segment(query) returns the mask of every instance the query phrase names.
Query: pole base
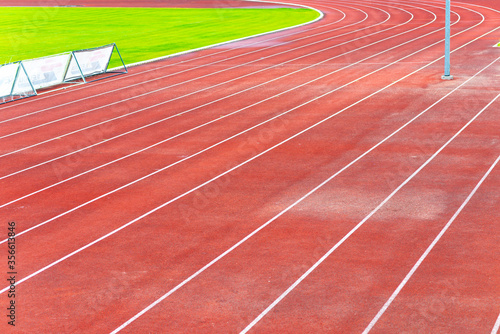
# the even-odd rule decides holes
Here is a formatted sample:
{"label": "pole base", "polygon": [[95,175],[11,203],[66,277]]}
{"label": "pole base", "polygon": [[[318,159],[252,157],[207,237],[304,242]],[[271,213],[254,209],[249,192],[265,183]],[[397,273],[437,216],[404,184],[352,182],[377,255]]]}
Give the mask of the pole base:
{"label": "pole base", "polygon": [[444,75],[440,78],[443,80],[452,80],[455,78],[451,75]]}

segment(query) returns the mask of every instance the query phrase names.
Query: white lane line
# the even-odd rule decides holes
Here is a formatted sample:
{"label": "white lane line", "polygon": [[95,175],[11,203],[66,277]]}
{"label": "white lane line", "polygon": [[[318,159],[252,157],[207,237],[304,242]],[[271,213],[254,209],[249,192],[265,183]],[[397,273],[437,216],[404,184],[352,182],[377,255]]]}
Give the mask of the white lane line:
{"label": "white lane line", "polygon": [[[11,173],[0,177],[0,180],[41,166],[47,164],[83,151],[96,146],[103,144],[105,142],[100,142],[79,149],[60,156],[40,163]],[[176,114],[176,115],[169,117],[164,118],[159,120],[134,129],[113,137],[106,139],[106,144],[110,141],[145,128],[159,123],[177,116],[180,114]],[[225,99],[258,87],[264,84],[259,84],[261,85],[254,86],[238,92],[213,101],[188,110],[183,113],[189,112],[197,109],[220,101]],[[263,83],[266,84],[278,79],[282,78],[295,73],[299,72],[299,70]],[[409,6],[426,11],[434,15],[434,21],[436,18],[435,14],[431,13],[431,12],[421,8],[409,5]],[[317,64],[309,66],[305,69],[318,65]],[[342,56],[348,54],[345,53],[337,57]],[[141,152],[144,150],[140,150],[135,153]],[[361,49],[361,48],[353,50],[355,51]],[[331,60],[335,57],[329,59],[325,61]],[[377,43],[373,43],[369,45],[373,45]]]}
{"label": "white lane line", "polygon": [[[202,68],[211,66],[228,61],[285,45],[287,42],[266,47],[227,58],[221,59],[210,63],[188,68],[184,70],[140,82],[130,85],[83,98],[64,103],[46,108],[5,120],[0,121],[0,124],[36,114],[87,100],[94,97],[102,96],[124,90],[127,91],[134,87],[141,87],[147,83],[165,79],[169,77],[175,76]],[[164,87],[125,99],[91,109],[84,112],[76,113],[66,117],[55,120],[58,121],[104,108],[115,104],[132,100],[168,89],[227,71],[259,61],[293,51],[300,48],[324,42],[325,41],[318,41],[313,43],[307,44],[296,48],[290,49],[264,57],[252,61],[214,72],[209,73],[209,74],[168,86]],[[368,18],[368,14],[361,11],[366,15],[363,20],[344,26],[310,36],[300,38],[294,41],[295,42],[302,40],[310,39],[316,36],[343,29],[363,22]],[[354,33],[355,31],[331,37],[327,40]],[[337,21],[330,24],[338,23]],[[141,73],[146,73],[147,71]]]}
{"label": "white lane line", "polygon": [[[284,141],[276,145],[254,157],[231,169],[221,174],[199,186],[177,197],[175,200],[184,196],[211,182],[216,179],[221,177],[235,169],[249,162],[271,150],[278,146],[279,146],[297,136],[322,123],[348,109],[354,106],[388,88],[427,67],[443,58],[444,57],[440,57],[432,62],[409,74],[376,92],[371,94],[355,103],[332,115],[325,119],[298,133]],[[325,93],[325,94],[305,103],[294,108],[295,109],[299,108],[305,105],[329,94],[330,93]],[[156,211],[162,207],[171,203],[169,202],[159,207],[154,209],[145,215],[148,215]],[[475,39],[463,45],[455,50],[455,51],[460,49],[475,41]],[[38,227],[43,225],[49,221],[47,221],[30,228],[30,230]],[[120,228],[110,233],[110,235],[116,233],[123,228]],[[395,62],[394,63],[411,56],[414,54],[411,54]],[[473,26],[461,32],[461,33],[471,29],[476,26]],[[484,36],[488,35],[490,33],[485,33]],[[415,54],[421,51],[417,51],[413,53]],[[20,280],[18,284],[22,282],[24,280]],[[24,232],[21,232],[17,235],[20,235]],[[500,28],[500,27],[492,31],[492,32]],[[481,36],[476,39],[482,38]],[[85,247],[79,250],[83,250]],[[391,65],[390,63],[387,67]],[[477,25],[482,24],[478,23]],[[56,218],[50,219],[52,220]],[[435,43],[438,44],[439,42]],[[57,216],[60,217],[61,215]]]}
{"label": "white lane line", "polygon": [[[470,120],[453,136],[429,158],[414,172],[387,197],[359,223],[352,229],[299,278],[258,316],[243,330],[239,334],[245,334],[251,329],[294,289],[306,278],[353,234],[362,226],[391,199],[422,170],[437,156],[458,136],[475,120],[499,98],[500,94],[499,94]],[[371,327],[369,327],[362,333],[364,334],[368,332]],[[371,322],[375,323],[377,318]]]}
{"label": "white lane line", "polygon": [[283,2],[272,1],[250,0],[246,0],[244,1],[256,2],[269,3],[289,5],[301,7],[315,11],[319,14],[319,17],[311,21],[296,25],[254,35],[240,38],[233,40],[218,43],[189,50],[183,51],[176,53],[159,57],[152,59],[131,64],[126,66],[132,67],[162,60],[173,57],[204,50],[228,44],[250,39],[271,34],[277,33],[304,26],[317,22],[324,18],[325,14],[320,10],[310,6],[302,4],[294,4]]}
{"label": "white lane line", "polygon": [[[355,103],[332,115],[321,121],[298,133],[293,136],[269,149],[233,168],[219,175],[196,188],[181,195],[178,198],[182,197],[213,181],[221,177],[235,169],[251,161],[259,156],[264,154],[269,151],[285,143],[295,137],[309,130],[348,109],[356,105],[386,89],[405,79],[414,74],[438,61],[444,57],[440,57],[432,62],[390,84],[387,86]],[[18,233],[18,237],[19,236],[29,231],[39,227],[51,221],[77,209],[97,199],[94,199],[75,208],[39,224],[29,229],[22,232]],[[325,93],[325,94],[305,103],[294,108],[297,109],[303,106],[320,98],[329,94],[330,93]],[[458,50],[474,41],[470,41],[457,49]],[[157,208],[145,215],[148,215],[160,208]],[[122,229],[120,228],[112,232],[112,234]],[[414,54],[411,54],[402,59],[412,56]],[[417,115],[411,122],[415,119],[421,115]],[[466,31],[473,28],[473,27],[470,28],[463,31]],[[459,88],[458,87],[452,91],[452,92]],[[445,96],[445,97],[452,93],[451,92]],[[416,51],[415,54],[419,52],[420,51]],[[19,280],[18,284],[22,282]],[[408,122],[404,127],[409,124]],[[162,206],[168,205],[167,203]],[[2,241],[3,244],[6,240]],[[481,35],[478,39],[482,37]],[[383,141],[379,143],[380,145]],[[369,151],[365,153],[366,155]],[[483,35],[487,35],[487,33]],[[390,64],[386,66],[390,66]],[[466,83],[464,82],[462,85]],[[387,139],[391,137],[387,137]],[[496,29],[492,30],[495,31]],[[400,61],[400,60],[393,63]]]}
{"label": "white lane line", "polygon": [[[298,133],[284,141],[276,145],[240,164],[213,178],[183,194],[146,213],[141,216],[98,239],[88,244],[58,260],[17,282],[16,285],[21,283],[74,255],[127,227],[141,219],[157,211],[184,196],[195,191],[200,188],[227,174],[249,162],[253,161],[262,155],[275,148],[306,132],[312,128],[324,122],[338,114],[368,99],[386,89],[407,78],[425,68],[444,58],[440,57],[432,62],[398,80],[376,92],[360,100],[352,105],[321,121]],[[402,129],[408,125],[425,112],[422,112],[413,119],[398,130],[373,147],[370,151],[380,145]],[[492,30],[463,45],[455,50],[456,51],[489,34],[499,29],[500,27]],[[351,165],[368,153],[368,151],[348,165]],[[8,287],[0,291],[1,294],[10,288]],[[475,27],[475,25],[461,32],[462,33]],[[344,169],[348,167],[347,165]]]}
{"label": "white lane line", "polygon": [[[46,140],[0,155],[2,157],[23,151],[70,135],[76,133],[107,123],[133,115],[145,110],[153,108],[197,94],[232,82],[238,80],[278,67],[291,62],[347,44],[372,35],[370,34],[338,44],[331,46],[328,48],[303,55],[299,57],[252,72],[196,91],[180,96],[128,113],[85,127],[79,129],[65,134],[59,135],[50,139]],[[52,124],[111,106],[126,102],[173,87],[178,86],[207,77],[264,60],[282,54],[297,50],[318,43],[323,43],[327,40],[337,38],[343,35],[339,35],[334,37],[312,43],[299,47],[268,56],[259,58],[249,62],[214,72],[195,78],[187,80],[165,87],[160,88],[155,90],[101,106],[78,113],[74,113],[70,115],[32,127],[8,134],[0,137],[2,139],[16,135]],[[369,28],[368,27],[342,34],[347,35]],[[390,19],[390,15],[386,20],[373,26],[381,25]],[[381,33],[377,31],[375,34]]]}
{"label": "white lane line", "polygon": [[[455,213],[418,260],[396,289],[383,306],[365,329],[362,334],[367,334],[372,329],[388,308],[419,267],[425,259],[449,228],[457,217],[468,203],[477,191],[481,185],[493,170],[497,164],[500,160],[500,156],[499,156],[484,175],[471,192],[466,199]],[[496,100],[500,95],[499,95],[494,99]]]}
{"label": "white lane line", "polygon": [[[56,219],[66,215],[80,208],[127,187],[165,170],[177,164],[200,154],[212,148],[251,130],[261,125],[269,122],[285,114],[289,113],[318,99],[346,87],[351,84],[356,82],[360,79],[367,77],[406,58],[412,56],[409,55],[388,65],[387,65],[348,83],[300,105],[286,111],[250,128],[228,138],[205,149],[167,166],[118,188],[84,203],[74,208],[64,212],[50,219],[40,223],[28,229],[17,234],[18,237],[30,231],[46,224]],[[57,183],[30,194],[29,194],[0,206],[1,208],[28,197],[74,178],[92,171],[90,170]],[[347,110],[349,107],[337,113],[337,114]],[[396,84],[400,80],[393,82],[392,85]],[[328,118],[330,118],[336,115],[335,113]],[[253,105],[243,108],[245,109],[253,106]],[[389,51],[393,48],[385,50]],[[261,103],[262,101],[255,104],[254,105]],[[7,239],[0,243],[0,244],[6,241]],[[390,85],[384,88],[390,87]],[[319,124],[319,123],[313,126],[313,127]],[[419,53],[420,51],[414,52]],[[356,104],[360,102],[359,100]]]}
{"label": "white lane line", "polygon": [[499,315],[495,323],[491,332],[491,334],[497,334],[500,328],[500,315]]}
{"label": "white lane line", "polygon": [[[203,272],[224,257],[271,223],[309,196],[317,190],[337,176],[382,144],[406,127],[426,112],[464,85],[473,78],[473,77],[468,80],[422,112],[416,116],[404,125],[366,152],[340,170],[301,198],[267,222],[262,225],[237,243],[213,260],[186,279],[154,302],[138,313],[112,332],[112,334],[117,333],[148,311]],[[492,65],[500,59],[500,57],[476,74],[474,77]]]}
{"label": "white lane line", "polygon": [[[113,137],[106,139],[106,144],[110,141],[123,136],[170,119],[195,110],[223,100],[269,83],[283,78],[318,65],[318,64],[307,66],[307,67],[273,79],[263,83],[226,96],[212,101],[196,107],[159,120],[134,129]],[[105,142],[99,142],[77,150],[32,166],[26,168],[0,177],[0,180],[46,164],[83,151],[90,148],[103,144]],[[347,54],[351,52],[347,52],[338,56],[330,58],[322,62],[322,63]],[[136,111],[137,112],[143,111],[153,107],[157,107],[159,105],[153,105],[153,106],[144,108]],[[42,142],[22,149],[22,150],[34,147],[44,143]],[[20,150],[12,152],[0,156],[1,157],[18,152]],[[59,138],[76,133],[71,131],[71,133],[58,137]],[[173,100],[162,102],[163,103],[171,102]],[[281,65],[275,65],[272,67],[277,67]],[[100,123],[94,126],[103,125]],[[353,50],[355,51],[361,49],[360,48]],[[240,77],[233,80],[241,79]],[[375,42],[370,45],[376,44]],[[120,116],[119,118],[124,117],[124,116]],[[109,120],[103,123],[111,121]],[[387,31],[384,30],[380,32]],[[80,130],[76,132],[82,131]]]}
{"label": "white lane line", "polygon": [[[210,124],[220,121],[225,118],[260,104],[307,85],[360,63],[368,59],[372,58],[396,48],[386,49],[386,50],[377,54],[372,55],[364,59],[324,75],[305,83],[245,107],[208,122],[195,127],[139,150],[81,173],[55,183],[46,187],[3,204],[0,207],[1,208],[66,182],[73,179],[127,158],[171,140]],[[194,110],[225,99],[230,97],[272,82],[303,70],[301,69],[258,85],[230,95],[203,105],[193,108],[183,112],[184,113],[190,112]],[[171,118],[176,116],[171,116],[163,119],[135,129],[106,140],[106,144],[111,140],[115,139]],[[48,161],[2,177],[0,177],[0,180],[8,177],[59,159],[62,157],[58,157]],[[332,93],[358,81],[359,78],[350,82],[346,85],[341,86],[329,92]],[[359,48],[361,49],[403,34],[402,33]],[[259,126],[268,122],[291,111],[289,110],[259,124]],[[78,150],[80,152],[90,147],[94,147],[105,142],[100,142]],[[346,53],[330,58],[329,60],[343,56],[348,53],[352,52],[357,50],[353,50]],[[68,156],[75,153],[73,152],[63,156]],[[307,67],[313,67],[319,64],[315,64]],[[396,47],[398,47],[410,42],[409,41]],[[237,134],[239,135],[248,131],[244,131]],[[377,73],[378,70],[369,74]],[[433,23],[430,22],[423,26]],[[424,37],[422,36],[416,39]]]}
{"label": "white lane line", "polygon": [[[33,102],[37,102],[46,98],[51,98],[68,93],[86,89],[120,80],[127,80],[132,77],[142,75],[146,73],[153,72],[169,67],[175,66],[199,60],[204,58],[211,57],[235,50],[232,50],[224,50],[190,59],[185,60],[171,64],[163,65],[139,72],[130,74],[125,77],[119,77],[108,80],[105,82],[99,81],[89,85],[76,87],[75,89],[69,89],[49,96],[45,96],[36,100],[29,100],[23,101],[14,105],[8,105],[4,108],[0,108],[0,112],[12,107],[16,107]],[[344,16],[338,20],[334,22],[307,29],[305,31],[295,32],[258,41],[248,44],[248,46],[252,46],[269,42],[270,41],[299,34],[303,34],[308,32],[326,27],[342,21],[346,18],[346,14],[342,11],[338,9],[323,5],[323,7],[337,11]],[[324,17],[324,13],[321,10],[310,7],[321,14],[317,19],[298,26],[294,26],[254,36],[250,36],[242,39],[248,39],[264,35],[277,33],[282,31],[294,29],[298,27],[308,25],[316,22],[320,20]],[[165,59],[174,57],[179,55],[198,51],[198,49],[195,49],[165,56]],[[127,67],[129,67],[140,64],[128,64]],[[161,59],[148,60],[147,62],[156,61]],[[226,42],[229,43],[238,42],[238,40]],[[79,102],[86,99],[78,100]],[[98,96],[97,94],[92,97]],[[206,64],[211,65],[212,63]],[[253,53],[253,51],[248,53]]]}

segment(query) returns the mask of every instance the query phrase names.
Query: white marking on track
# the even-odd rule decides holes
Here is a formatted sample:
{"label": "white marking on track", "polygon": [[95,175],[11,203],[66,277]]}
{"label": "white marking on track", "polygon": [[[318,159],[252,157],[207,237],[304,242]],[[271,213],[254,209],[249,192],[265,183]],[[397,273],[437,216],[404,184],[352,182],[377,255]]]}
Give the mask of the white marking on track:
{"label": "white marking on track", "polygon": [[[327,252],[297,280],[245,328],[240,334],[245,334],[252,328],[305,279],[353,234],[362,226],[405,186],[407,184],[416,176],[431,162],[457,137],[475,120],[497,100],[500,96],[500,93],[470,120],[430,157],[414,172],[402,183],[373,210],[348,233]],[[464,203],[453,217],[451,223],[468,201],[467,199]],[[372,328],[369,326],[362,334],[365,334]],[[385,310],[384,307],[380,312],[380,317]],[[373,326],[378,319],[378,316],[373,321]],[[420,263],[417,262],[416,269]],[[434,243],[430,247],[431,250],[434,244]],[[391,298],[388,303],[392,302]],[[470,197],[476,192],[474,191]],[[428,254],[424,253],[425,257]],[[438,236],[440,238],[442,234]]]}
{"label": "white marking on track", "polygon": [[[25,129],[1,136],[0,139],[6,138],[62,121],[108,107],[126,102],[171,88],[193,82],[202,78],[208,77],[241,67],[270,58],[316,44],[323,43],[328,40],[351,34],[369,28],[367,27],[329,38],[287,50],[264,57],[258,58],[246,63],[240,64],[188,80],[184,80],[178,83],[147,92],[139,95],[117,101],[81,112],[72,114],[58,119]],[[128,113],[119,116],[114,118],[72,131],[66,134],[58,135],[59,138],[64,137],[119,119],[135,114],[139,112],[163,105],[183,98],[191,96],[197,93],[203,92],[240,79],[245,78],[299,59],[340,46],[365,37],[363,36],[328,48],[304,55],[273,66],[249,73],[245,75],[222,82],[212,86],[208,87],[180,96]],[[55,140],[57,138],[51,138],[26,147],[2,154],[0,157],[6,156],[26,150]],[[387,12],[389,17],[384,21],[376,24],[371,27],[383,24],[391,17]],[[228,60],[225,59],[220,62]]]}
{"label": "white marking on track", "polygon": [[[323,123],[335,116],[371,97],[405,79],[436,62],[444,57],[440,57],[432,62],[377,91],[334,114],[313,125],[266,150],[240,164],[213,178],[183,194],[182,194],[154,209],[128,223],[120,227],[100,238],[56,261],[17,282],[16,285],[21,283],[72,256],[80,252],[94,244],[116,233],[126,227],[151,214],[179,199],[189,194],[234,170],[252,161],[279,146]],[[391,65],[420,52],[432,46],[430,45],[405,57],[385,66],[388,67]],[[299,108],[307,104],[317,100],[329,94],[328,92],[292,109]],[[475,25],[456,34],[456,36],[475,27]],[[371,149],[370,151],[396,133],[395,132]],[[454,50],[458,50],[473,42],[471,41]],[[369,152],[368,151],[350,164],[353,163]],[[7,291],[7,288],[0,291],[0,293]],[[486,35],[492,32],[490,32],[483,34]],[[493,30],[494,31],[500,28],[500,27]],[[40,223],[37,227],[42,225]],[[476,39],[482,38],[481,36]],[[404,127],[408,125],[408,122]],[[439,42],[434,43],[438,44]]]}
{"label": "white marking on track", "polygon": [[[244,53],[205,64],[200,65],[170,74],[154,78],[150,80],[138,80],[139,82],[134,84],[107,91],[94,95],[43,109],[33,112],[0,121],[0,124],[33,115],[53,109],[81,102],[90,99],[124,90],[130,90],[131,88],[141,86],[145,84],[199,69],[239,58],[245,56],[281,46],[285,45],[287,43],[279,43],[279,44]],[[351,26],[358,24],[364,21],[368,17],[366,13],[365,19],[354,23],[327,31],[299,38],[296,41],[307,39]],[[135,75],[142,75],[151,72],[152,70],[140,71],[142,72],[122,77],[118,77],[114,80],[100,81],[98,83],[109,83],[113,81],[121,79],[125,80]],[[172,85],[140,95],[135,96],[125,100],[120,100],[119,102],[130,100],[147,95],[176,86],[177,85]],[[212,54],[181,62],[180,63],[188,62],[230,51],[229,49],[224,51],[218,52]],[[344,18],[343,18],[336,21],[313,29],[318,29],[341,22]],[[154,71],[164,68],[179,65],[179,63],[175,63],[155,68]],[[290,49],[283,52],[277,53],[268,57],[294,51],[294,49]],[[36,100],[31,100],[23,101],[23,103],[36,102]],[[88,85],[84,86],[81,88],[91,88],[94,86]],[[208,76],[216,74],[224,71],[210,73]],[[110,104],[101,106],[97,109],[106,107],[111,105]],[[187,81],[181,81],[178,85],[187,83]],[[248,63],[241,64],[236,67],[245,65]],[[199,79],[206,76],[202,76],[194,79]],[[263,41],[255,43],[260,45]],[[64,93],[76,91],[74,90],[64,92]],[[17,105],[10,105],[7,107],[13,107]],[[281,38],[284,36],[276,37],[277,38]],[[284,35],[289,36],[294,34]],[[339,37],[338,35],[333,38]],[[229,70],[228,68],[223,71]]]}
{"label": "white marking on track", "polygon": [[491,332],[491,334],[497,334],[500,328],[500,315],[499,315],[495,323]]}
{"label": "white marking on track", "polygon": [[[230,49],[221,51],[202,56],[199,56],[192,59],[184,60],[174,64],[169,64],[160,66],[136,73],[129,74],[125,79],[138,75],[142,75],[149,72],[157,71],[161,69],[198,60],[231,51]],[[107,84],[124,78],[120,77],[103,82],[96,82],[90,85],[82,86],[76,89],[68,90],[69,87],[65,87],[66,91],[46,97],[47,98],[52,98],[55,96],[61,95],[88,88],[92,88],[101,84]],[[265,33],[258,35],[246,37],[242,39],[252,38],[284,31],[311,24],[320,20],[324,17],[324,13],[317,9],[313,9],[320,13],[320,17],[312,21],[303,24]],[[322,28],[342,21],[346,18],[346,14],[338,9],[327,6],[323,7],[335,10],[343,14],[343,17],[337,21],[324,25],[306,30],[309,31]],[[294,35],[297,33],[289,33],[291,34],[271,38],[249,44],[250,45],[256,45],[264,43],[268,41],[288,36]],[[10,107],[16,107],[20,105],[42,100],[44,98],[36,100],[29,100],[13,105],[9,105],[4,108],[1,108],[2,111]],[[194,49],[192,50],[188,50],[178,54],[173,54],[164,56],[165,59],[179,55],[198,51],[198,49]],[[161,60],[159,59],[164,57],[161,57],[141,62],[145,64],[151,62]],[[134,64],[128,64],[127,67],[132,67],[137,65],[141,65],[141,63],[136,63]],[[231,43],[239,40],[224,42],[226,43]],[[110,93],[109,90],[103,94]],[[78,101],[85,100],[83,99]]]}
{"label": "white marking on track", "polygon": [[[404,287],[422,263],[459,215],[492,171],[500,160],[500,156],[499,156],[484,175],[471,192],[462,204],[425,251],[393,293],[386,302],[369,324],[362,333],[367,334],[372,329]],[[485,109],[491,105],[496,100],[500,97],[500,94],[485,108]]]}
{"label": "white marking on track", "polygon": [[[366,152],[341,170],[333,175],[293,204],[251,233],[206,265],[175,287],[154,302],[149,305],[112,332],[111,334],[117,333],[126,327],[141,316],[186,284],[231,252],[268,225],[288,211],[331,180],[357,161],[380,145],[394,135],[411,123],[425,112],[434,106],[466,83],[465,81],[463,84],[411,120],[402,127]],[[366,221],[407,183],[436,156],[475,119],[488,107],[485,107],[454,136],[415,172],[373,211],[350,232],[307,272],[300,278],[258,317],[240,333],[245,333],[249,330],[293,289],[322,262]],[[495,63],[499,58],[482,70],[480,72]]]}

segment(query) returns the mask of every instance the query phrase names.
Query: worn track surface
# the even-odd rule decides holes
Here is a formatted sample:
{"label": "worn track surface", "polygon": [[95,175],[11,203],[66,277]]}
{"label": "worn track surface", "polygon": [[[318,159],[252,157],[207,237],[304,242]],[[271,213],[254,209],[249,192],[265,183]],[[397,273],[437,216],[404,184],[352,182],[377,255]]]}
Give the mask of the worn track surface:
{"label": "worn track surface", "polygon": [[[0,328],[1,333],[236,333],[496,333],[500,308],[499,228],[500,146],[500,49],[492,47],[500,38],[500,5],[495,1],[452,1],[452,81],[442,81],[444,40],[444,1],[296,1],[292,3],[314,7],[326,14],[319,22],[131,68],[129,74],[0,106],[0,259],[7,280],[8,222],[15,222],[16,327],[11,327],[3,315]],[[264,4],[239,1],[147,1],[142,6],[260,6]],[[3,280],[0,304],[5,314],[10,303],[8,282]],[[130,6],[137,1],[101,1],[99,5]],[[58,5],[97,5],[97,1],[60,1]]]}

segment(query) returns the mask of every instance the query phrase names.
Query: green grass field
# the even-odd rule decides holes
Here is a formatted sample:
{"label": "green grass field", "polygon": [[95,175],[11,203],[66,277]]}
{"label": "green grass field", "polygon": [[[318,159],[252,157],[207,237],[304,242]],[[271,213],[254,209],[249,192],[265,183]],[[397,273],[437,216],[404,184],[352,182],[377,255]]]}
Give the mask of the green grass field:
{"label": "green grass field", "polygon": [[103,8],[69,7],[3,7],[0,12],[0,63],[34,58],[69,51],[94,47],[116,42],[126,64],[133,63],[196,48],[295,25],[313,20],[318,17],[318,13],[308,9],[277,8],[263,9],[187,9],[157,8]]}

